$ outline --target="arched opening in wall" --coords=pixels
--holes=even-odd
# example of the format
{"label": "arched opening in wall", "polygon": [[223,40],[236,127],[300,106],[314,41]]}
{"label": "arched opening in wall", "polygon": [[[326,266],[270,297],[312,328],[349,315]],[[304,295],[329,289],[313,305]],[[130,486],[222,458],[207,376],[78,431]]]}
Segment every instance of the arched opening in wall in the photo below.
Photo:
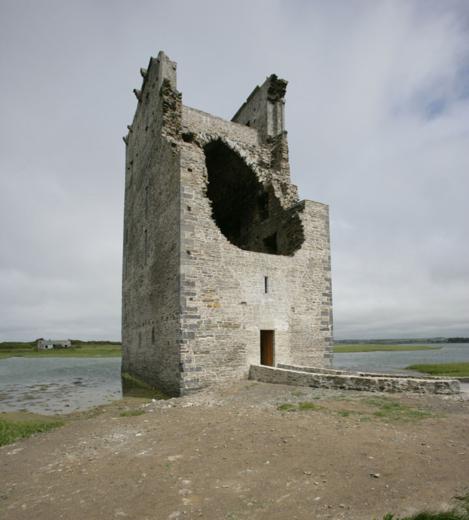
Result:
{"label": "arched opening in wall", "polygon": [[213,219],[223,234],[231,243],[244,250],[281,255],[291,255],[300,248],[304,240],[303,227],[297,209],[293,208],[288,210],[283,209],[272,188],[266,189],[258,180],[255,173],[241,157],[220,139],[207,144],[204,149],[208,176],[207,195],[211,202]]}

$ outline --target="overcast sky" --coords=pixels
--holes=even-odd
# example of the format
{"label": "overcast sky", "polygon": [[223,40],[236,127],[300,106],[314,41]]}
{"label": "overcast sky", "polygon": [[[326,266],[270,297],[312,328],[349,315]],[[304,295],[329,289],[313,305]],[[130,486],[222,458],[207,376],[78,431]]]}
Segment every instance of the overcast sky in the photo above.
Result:
{"label": "overcast sky", "polygon": [[141,84],[140,69],[162,48],[178,65],[178,86],[185,104],[230,119],[255,85],[273,72],[288,80],[286,114],[293,182],[299,186],[300,197],[330,204],[331,220],[335,338],[354,338],[469,335],[469,0],[414,1],[200,0],[175,1],[61,0],[0,0],[0,340],[29,340],[37,337],[120,338],[121,275],[125,134],[137,104],[131,90]]}

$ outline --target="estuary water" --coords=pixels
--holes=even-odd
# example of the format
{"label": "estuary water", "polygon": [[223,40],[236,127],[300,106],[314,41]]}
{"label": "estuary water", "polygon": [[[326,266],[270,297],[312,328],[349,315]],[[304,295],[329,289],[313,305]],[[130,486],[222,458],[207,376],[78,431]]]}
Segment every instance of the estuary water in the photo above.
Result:
{"label": "estuary water", "polygon": [[12,357],[0,360],[0,412],[7,412],[23,410],[43,414],[58,414],[87,409],[122,398],[121,377],[121,359],[116,357],[102,358],[42,358]]}
{"label": "estuary water", "polygon": [[[105,404],[122,397],[121,376],[121,359],[113,357],[105,358],[42,358],[12,357],[0,360],[0,412],[7,412],[23,410],[43,414],[59,414],[88,409],[98,405]],[[410,364],[425,363],[469,362],[469,343],[467,344],[432,344],[441,348],[433,350],[393,352],[334,353],[333,367],[342,369],[380,372],[403,373]]]}
{"label": "estuary water", "polygon": [[465,362],[469,362],[469,343],[445,343],[441,344],[428,344],[428,346],[435,347],[441,347],[434,350],[404,351],[374,352],[340,353],[335,353],[333,359],[333,367],[339,369],[379,372],[396,373],[409,373],[404,369],[408,366],[414,364]]}

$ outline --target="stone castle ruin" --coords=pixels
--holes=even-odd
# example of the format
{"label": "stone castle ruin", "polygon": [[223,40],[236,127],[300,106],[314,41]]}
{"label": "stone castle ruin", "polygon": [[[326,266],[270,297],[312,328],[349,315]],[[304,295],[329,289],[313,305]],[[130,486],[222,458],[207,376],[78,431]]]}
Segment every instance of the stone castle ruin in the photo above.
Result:
{"label": "stone castle ruin", "polygon": [[148,69],[142,69],[143,84],[140,90],[135,90],[138,106],[127,136],[125,196],[123,284],[123,371],[172,395],[181,395],[213,383],[246,377],[251,365],[292,365],[329,367],[331,358],[332,314],[328,206],[298,198],[297,189],[290,181],[287,135],[284,124],[284,101],[287,82],[272,75],[259,87],[255,88],[230,122],[185,105],[176,87],[176,65],[161,51],[157,58],[151,58]]}

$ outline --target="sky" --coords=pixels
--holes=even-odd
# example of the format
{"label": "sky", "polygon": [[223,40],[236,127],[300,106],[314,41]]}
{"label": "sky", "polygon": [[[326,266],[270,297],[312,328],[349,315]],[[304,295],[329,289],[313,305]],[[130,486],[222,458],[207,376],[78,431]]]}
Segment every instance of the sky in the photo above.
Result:
{"label": "sky", "polygon": [[333,0],[329,2],[309,0],[136,0],[0,0],[0,340],[29,340],[39,337],[120,339],[121,281],[125,136],[137,105],[132,90],[141,84],[139,69],[162,49],[178,64],[178,86],[186,105],[230,119],[254,87],[273,72],[288,80],[286,115],[293,183],[299,186],[300,197],[330,204],[335,339],[424,337],[469,335],[469,2],[465,0]]}

